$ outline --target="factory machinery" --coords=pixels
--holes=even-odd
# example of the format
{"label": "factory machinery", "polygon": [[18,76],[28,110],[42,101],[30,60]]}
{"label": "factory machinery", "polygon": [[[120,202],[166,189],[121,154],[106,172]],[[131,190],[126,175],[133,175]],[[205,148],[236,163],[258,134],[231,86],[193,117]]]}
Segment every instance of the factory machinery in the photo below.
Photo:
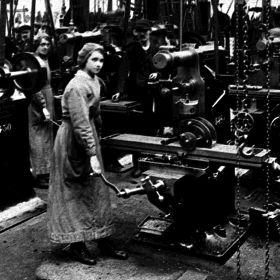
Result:
{"label": "factory machinery", "polygon": [[[207,112],[205,100],[205,83],[200,75],[199,56],[199,50],[187,48],[182,50],[161,50],[153,58],[154,66],[159,70],[159,74],[148,83],[154,92],[154,101],[159,105],[163,98],[165,110],[156,107],[159,112],[155,111],[155,115],[160,114],[158,125],[162,126],[161,135],[144,135],[124,133],[105,137],[102,141],[103,148],[120,150],[140,154],[138,163],[145,176],[139,186],[133,189],[127,188],[122,190],[114,189],[119,197],[127,198],[136,194],[147,194],[149,201],[160,209],[165,214],[160,217],[148,217],[139,227],[137,238],[147,242],[183,250],[188,253],[208,257],[223,262],[236,250],[237,243],[243,242],[248,235],[249,225],[249,220],[244,218],[236,209],[236,185],[235,168],[257,169],[262,170],[270,159],[269,149],[247,147],[246,136],[240,137],[238,145],[231,145],[219,142],[216,127],[224,126],[221,120],[226,121],[229,117],[217,115],[213,118],[219,121],[214,125],[206,118]],[[239,112],[232,122],[232,128],[240,133],[247,132],[254,123],[249,113]],[[129,114],[133,115],[133,108]],[[219,113],[224,115],[224,110]]]}
{"label": "factory machinery", "polygon": [[[157,217],[148,216],[139,226],[135,239],[150,244],[183,251],[188,254],[205,257],[223,263],[237,250],[248,236],[252,227],[264,230],[268,239],[275,235],[279,240],[279,202],[271,201],[270,190],[278,176],[279,140],[279,37],[279,28],[270,29],[270,1],[263,1],[263,15],[258,39],[252,47],[248,42],[248,18],[246,6],[243,1],[235,1],[236,19],[234,53],[232,57],[216,44],[212,45],[164,47],[154,56],[153,63],[158,73],[150,76],[149,90],[153,105],[153,115],[156,120],[156,133],[137,133],[137,119],[133,116],[140,113],[139,104],[127,101],[113,102],[107,100],[103,102],[103,113],[126,115],[126,120],[132,122],[125,132],[113,134],[103,138],[102,143],[104,150],[115,150],[129,152],[138,156],[138,163],[143,172],[143,178],[137,187],[120,189],[103,178],[107,184],[115,191],[118,197],[127,198],[137,194],[147,195],[148,200],[164,214]],[[241,208],[241,176],[243,170],[249,170],[258,180],[265,192],[265,203],[260,207],[250,207],[245,213]],[[269,263],[269,249],[267,245],[266,262]],[[240,271],[240,254],[237,255],[238,268]],[[266,265],[266,278],[270,270]],[[147,126],[155,123],[146,121]],[[216,67],[212,64],[215,57]],[[226,66],[221,70],[221,64]],[[251,184],[257,183],[253,179]]]}
{"label": "factory machinery", "polygon": [[[223,263],[236,251],[247,238],[253,222],[265,225],[268,232],[272,231],[272,224],[278,230],[279,204],[269,200],[270,185],[278,173],[279,144],[279,111],[279,45],[277,37],[269,34],[268,24],[264,24],[262,33],[253,54],[249,53],[247,30],[240,34],[236,32],[235,53],[231,62],[225,49],[214,44],[195,46],[164,46],[153,58],[153,64],[157,72],[151,75],[148,83],[150,100],[152,111],[147,113],[136,100],[121,100],[117,102],[108,99],[101,102],[102,113],[105,120],[104,125],[109,125],[110,120],[120,119],[120,126],[106,127],[106,134],[102,140],[103,151],[122,151],[131,153],[138,158],[138,164],[144,175],[137,186],[121,189],[110,182],[102,175],[103,180],[121,198],[129,198],[134,195],[146,195],[149,201],[161,211],[162,215],[157,217],[149,216],[140,225],[134,240],[183,251],[189,254],[204,257]],[[9,187],[2,193],[0,206],[5,206],[5,202],[18,194],[20,198],[32,195],[33,189],[20,187],[30,185],[28,142],[20,141],[18,135],[27,140],[27,124],[26,115],[29,95],[39,90],[46,78],[46,68],[34,53],[24,53],[14,56],[11,64],[4,59],[4,45],[0,45],[0,100],[1,182],[8,182]],[[58,78],[62,89],[76,70],[75,62],[80,46],[86,42],[99,41],[100,36],[93,32],[77,33],[61,34],[59,41],[63,57],[70,58],[63,61]],[[260,209],[252,208],[244,215],[240,206],[241,170],[251,170],[263,178],[263,187],[266,191],[266,205]],[[24,93],[27,98],[15,101],[10,100],[15,88]],[[138,124],[143,125],[143,119],[150,130],[141,129],[137,134]],[[240,16],[245,24],[247,19],[242,13],[247,9],[242,5]],[[1,0],[1,12],[5,12],[6,4]],[[217,62],[226,67],[213,70]],[[110,49],[113,55],[120,56],[114,49]],[[236,11],[240,9],[240,4],[236,0]],[[2,29],[0,42],[4,41]],[[4,20],[0,25],[5,27]]]}
{"label": "factory machinery", "polygon": [[5,57],[8,46],[8,40],[5,36],[7,3],[1,0],[0,7],[1,14],[0,17],[0,78],[0,153],[1,157],[0,166],[1,193],[0,198],[0,211],[19,202],[26,201],[36,195],[32,183],[32,175],[30,171],[28,131],[28,107],[30,98],[32,93],[37,92],[43,87],[47,77],[47,69],[45,64],[38,56],[33,53],[24,53],[16,54],[10,62]]}
{"label": "factory machinery", "polygon": [[[226,261],[239,247],[246,238],[252,225],[261,225],[270,234],[279,234],[279,203],[270,201],[270,187],[275,178],[275,168],[279,154],[279,136],[279,53],[278,38],[264,29],[254,49],[249,49],[246,10],[244,6],[236,4],[237,22],[241,19],[246,23],[240,32],[238,28],[233,61],[224,61],[227,65],[224,72],[216,73],[214,91],[209,76],[209,64],[205,58],[213,57],[213,46],[162,48],[153,58],[153,64],[158,71],[149,81],[149,89],[153,104],[153,114],[157,121],[155,125],[158,129],[154,135],[137,133],[121,133],[105,137],[102,142],[103,148],[140,154],[138,163],[144,174],[144,178],[139,186],[132,189],[128,188],[121,190],[113,188],[119,197],[127,198],[136,194],[146,194],[150,202],[161,210],[164,214],[159,217],[148,217],[140,224],[136,239],[156,245],[182,250],[186,253],[210,258],[220,262]],[[266,195],[266,202],[263,208],[251,207],[244,216],[240,204],[241,170],[249,170],[258,175]],[[127,106],[127,114],[132,121],[136,108]],[[216,54],[221,58],[223,52],[216,48]],[[109,110],[109,103],[104,103],[104,111]],[[112,103],[111,110],[116,110],[117,105]],[[268,224],[265,217],[270,217]]]}

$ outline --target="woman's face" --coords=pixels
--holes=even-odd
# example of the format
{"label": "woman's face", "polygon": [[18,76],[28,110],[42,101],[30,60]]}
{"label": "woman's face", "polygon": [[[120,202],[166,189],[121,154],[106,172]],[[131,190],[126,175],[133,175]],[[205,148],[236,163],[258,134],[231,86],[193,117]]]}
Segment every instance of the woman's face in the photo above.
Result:
{"label": "woman's face", "polygon": [[37,54],[43,56],[47,56],[49,52],[51,45],[49,41],[43,38],[40,43],[36,51]]}
{"label": "woman's face", "polygon": [[103,54],[99,51],[94,51],[90,56],[87,61],[85,65],[85,69],[84,69],[89,75],[94,76],[94,75],[99,73],[102,67],[104,62],[104,58]]}

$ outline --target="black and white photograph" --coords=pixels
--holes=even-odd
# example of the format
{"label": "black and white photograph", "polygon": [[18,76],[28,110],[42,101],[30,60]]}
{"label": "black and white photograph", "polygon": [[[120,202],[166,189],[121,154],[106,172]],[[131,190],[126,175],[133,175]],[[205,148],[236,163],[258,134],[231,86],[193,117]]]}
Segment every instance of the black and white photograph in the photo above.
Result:
{"label": "black and white photograph", "polygon": [[0,280],[280,280],[280,0],[0,0]]}

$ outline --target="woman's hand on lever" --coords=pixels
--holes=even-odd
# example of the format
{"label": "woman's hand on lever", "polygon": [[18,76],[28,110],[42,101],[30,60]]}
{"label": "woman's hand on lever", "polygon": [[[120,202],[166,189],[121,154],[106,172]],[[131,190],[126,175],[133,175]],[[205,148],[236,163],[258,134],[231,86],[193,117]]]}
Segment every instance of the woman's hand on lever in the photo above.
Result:
{"label": "woman's hand on lever", "polygon": [[50,115],[49,111],[45,108],[42,109],[44,110],[42,110],[46,121],[49,121],[50,119]]}
{"label": "woman's hand on lever", "polygon": [[94,176],[102,174],[101,173],[101,166],[99,161],[96,155],[95,156],[91,156],[90,161],[91,166],[93,173],[92,175]]}

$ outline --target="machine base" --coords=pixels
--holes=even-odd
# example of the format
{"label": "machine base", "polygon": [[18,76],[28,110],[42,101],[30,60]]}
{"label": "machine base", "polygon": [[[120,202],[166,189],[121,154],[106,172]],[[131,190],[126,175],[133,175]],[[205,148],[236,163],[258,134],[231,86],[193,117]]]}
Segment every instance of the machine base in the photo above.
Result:
{"label": "machine base", "polygon": [[[180,240],[174,229],[174,224],[172,220],[159,217],[152,217],[148,216],[142,221],[138,227],[138,231],[134,237],[134,241],[145,243],[154,247],[175,250],[191,256],[199,257],[211,260],[223,264],[230,258],[247,238],[250,230],[250,223],[242,221],[240,228],[234,223],[229,222],[224,226],[222,231],[219,232],[219,228],[214,231],[205,231],[201,233],[196,232],[188,237],[188,241],[184,240],[185,241]],[[236,221],[233,217],[232,221]]]}

